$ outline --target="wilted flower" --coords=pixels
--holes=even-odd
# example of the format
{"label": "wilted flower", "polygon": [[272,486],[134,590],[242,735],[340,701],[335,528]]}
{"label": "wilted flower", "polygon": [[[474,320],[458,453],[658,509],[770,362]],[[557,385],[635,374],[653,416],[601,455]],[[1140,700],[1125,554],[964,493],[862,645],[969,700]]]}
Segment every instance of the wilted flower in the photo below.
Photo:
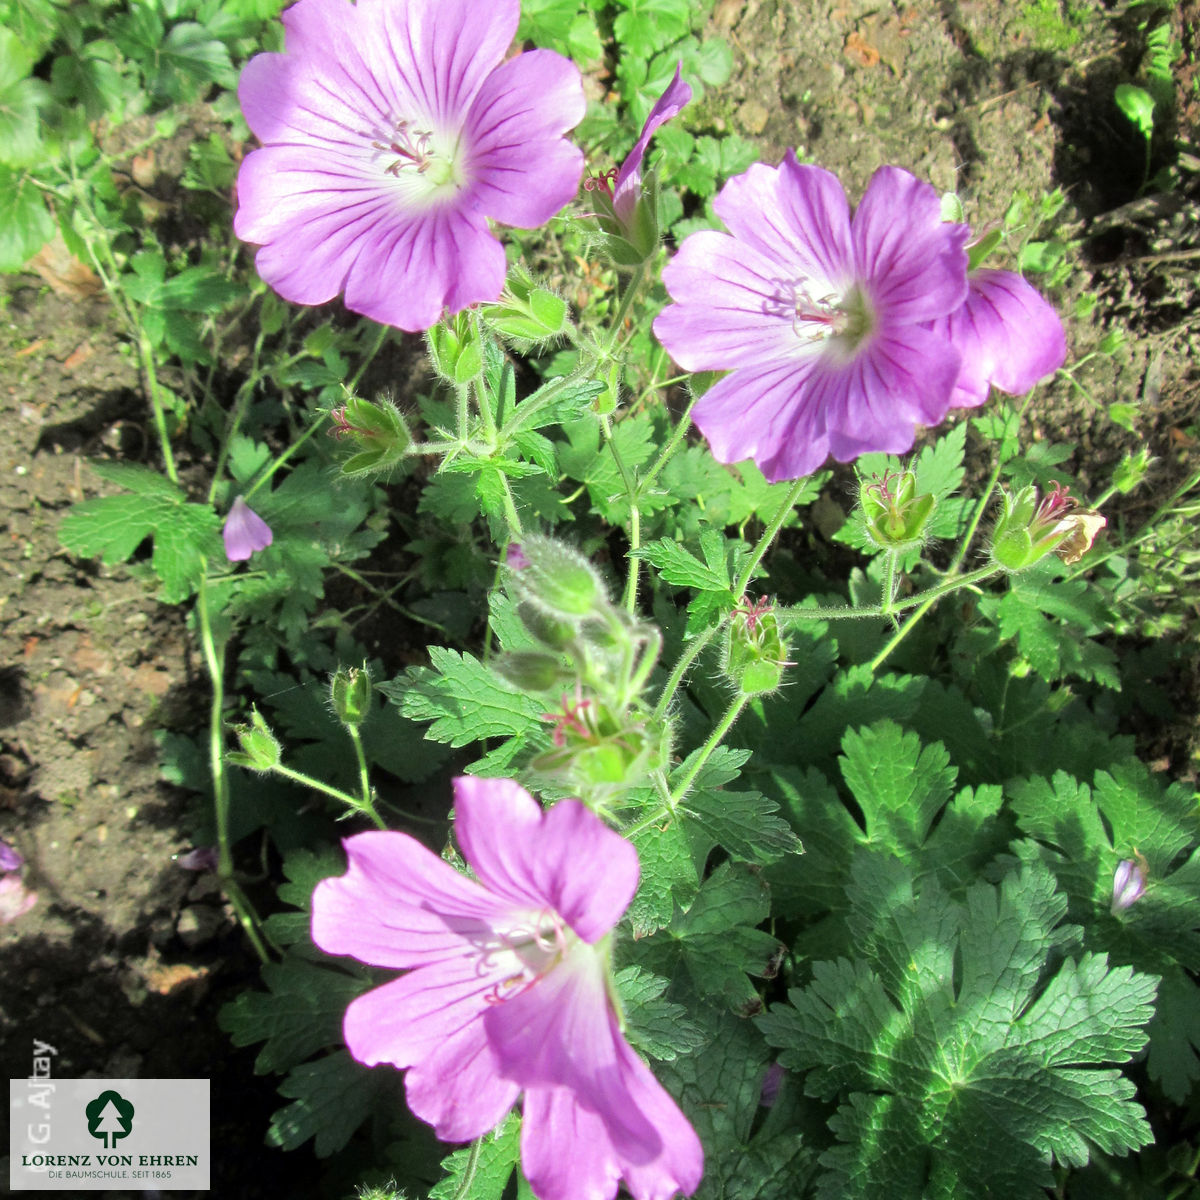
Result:
{"label": "wilted flower", "polygon": [[957,310],[933,324],[933,329],[950,340],[962,353],[962,365],[951,402],[952,407],[976,407],[987,399],[989,385],[1012,395],[1022,395],[1061,366],[1067,353],[1063,323],[1056,312],[1026,280],[1012,272],[981,268],[969,274],[967,299]]}
{"label": "wilted flower", "polygon": [[997,564],[1010,571],[1024,570],[1052,552],[1058,554],[1066,564],[1071,565],[1081,560],[1106,522],[1105,518],[1092,510],[1081,509],[1066,488],[1055,482],[1040,500],[1036,486],[1028,485],[1015,493],[1001,489],[1001,511],[993,535],[991,554]]}
{"label": "wilted flower", "polygon": [[500,296],[506,272],[504,249],[489,230],[488,219],[528,229],[544,223],[575,194],[582,171],[582,154],[563,137],[585,114],[580,72],[565,57],[540,49],[502,61],[518,27],[520,0],[302,0],[285,12],[286,51],[254,57],[240,76],[239,96],[248,124],[263,144],[240,167],[235,230],[242,239],[260,246],[255,262],[262,277],[285,298],[302,304],[322,304],[344,291],[347,308],[408,331],[428,329],[443,315]]}
{"label": "wilted flower", "polygon": [[1145,858],[1138,854],[1138,861],[1120,860],[1114,875],[1111,909],[1112,914],[1128,909],[1144,894],[1147,883],[1147,866]]}
{"label": "wilted flower", "polygon": [[466,878],[407,834],[372,831],[345,840],[349,872],[319,884],[313,895],[313,938],[326,952],[352,955],[375,966],[410,969],[408,974],[352,1001],[343,1028],[351,1053],[363,1063],[405,1067],[409,1107],[445,1140],[468,1141],[495,1127],[523,1091],[522,1168],[541,1200],[612,1199],[622,1179],[635,1200],[661,1200],[698,1187],[703,1167],[701,1146],[687,1119],[624,1039],[611,1001],[609,935],[636,891],[639,867],[635,848],[575,800],[562,801],[547,812],[511,780],[460,778],[455,781],[457,837],[477,880]]}
{"label": "wilted flower", "polygon": [[223,538],[228,559],[234,562],[248,560],[254,552],[263,550],[273,542],[273,534],[267,523],[248,506],[243,497],[237,496],[232,504],[223,527]]}
{"label": "wilted flower", "polygon": [[0,875],[0,925],[12,923],[31,909],[37,901],[37,894],[26,888],[18,874],[8,873]]}
{"label": "wilted flower", "polygon": [[0,839],[0,872],[5,872],[17,870],[23,865],[24,859],[17,850],[2,839]]}
{"label": "wilted flower", "polygon": [[197,847],[178,856],[174,860],[180,868],[193,871],[217,872],[219,864],[219,857],[218,848],[214,846]]}
{"label": "wilted flower", "polygon": [[959,349],[929,325],[956,311],[967,297],[967,226],[942,221],[940,200],[932,188],[900,168],[879,168],[853,216],[840,183],[829,171],[799,163],[791,151],[778,168],[757,164],[725,184],[714,205],[730,233],[704,231],[690,235],[663,273],[673,303],[655,319],[654,331],[673,359],[688,371],[732,371],[700,397],[692,416],[722,463],[753,458],[770,481],[798,478],[817,469],[829,455],[847,462],[868,451],[904,452],[912,446],[916,426],[938,423],[949,409],[962,364]]}

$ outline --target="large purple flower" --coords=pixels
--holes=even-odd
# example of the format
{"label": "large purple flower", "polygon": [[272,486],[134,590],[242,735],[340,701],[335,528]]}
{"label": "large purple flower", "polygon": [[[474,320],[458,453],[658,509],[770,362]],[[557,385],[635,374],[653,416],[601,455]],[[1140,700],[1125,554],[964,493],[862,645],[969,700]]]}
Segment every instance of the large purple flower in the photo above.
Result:
{"label": "large purple flower", "polygon": [[962,355],[948,337],[928,326],[960,308],[967,295],[967,226],[942,222],[938,194],[906,171],[888,166],[877,170],[853,216],[840,182],[827,170],[799,163],[791,151],[777,169],[758,163],[726,184],[714,204],[729,233],[705,231],[688,236],[663,275],[673,301],[654,322],[655,334],[678,364],[689,371],[731,371],[699,399],[692,416],[721,462],[753,458],[769,480],[796,479],[817,469],[830,454],[845,462],[869,451],[905,452],[912,446],[916,426],[940,422],[951,404]]}
{"label": "large purple flower", "polygon": [[972,272],[968,277],[969,290],[965,302],[953,313],[931,324],[934,332],[949,339],[962,353],[962,366],[951,401],[953,407],[975,407],[986,401],[990,385],[1012,395],[1022,395],[1061,366],[1066,356],[1065,330],[1057,313],[1029,283],[1016,273],[984,268]]}
{"label": "large purple flower", "polygon": [[561,801],[547,812],[511,780],[460,778],[455,781],[457,837],[478,882],[463,876],[412,838],[401,833],[365,833],[345,840],[349,872],[319,884],[313,895],[313,939],[323,950],[410,972],[356,999],[347,1010],[343,1031],[352,1054],[362,1062],[405,1067],[409,1107],[445,1140],[470,1140],[492,1129],[524,1091],[521,1150],[524,1173],[541,1200],[612,1200],[622,1179],[635,1200],[663,1200],[698,1187],[704,1165],[701,1146],[689,1122],[624,1039],[609,994],[609,934],[636,891],[640,866],[634,848],[576,800]]}
{"label": "large purple flower", "polygon": [[566,58],[540,49],[501,63],[520,20],[517,0],[302,0],[285,12],[286,52],[258,55],[247,64],[238,86],[243,113],[263,147],[248,155],[238,175],[237,236],[260,246],[255,262],[262,277],[285,298],[304,304],[320,304],[344,291],[347,308],[409,331],[430,328],[443,313],[499,297],[505,277],[504,249],[488,230],[488,219],[524,228],[541,225],[574,196],[582,173],[583,155],[562,136],[582,119],[585,108],[580,73]]}

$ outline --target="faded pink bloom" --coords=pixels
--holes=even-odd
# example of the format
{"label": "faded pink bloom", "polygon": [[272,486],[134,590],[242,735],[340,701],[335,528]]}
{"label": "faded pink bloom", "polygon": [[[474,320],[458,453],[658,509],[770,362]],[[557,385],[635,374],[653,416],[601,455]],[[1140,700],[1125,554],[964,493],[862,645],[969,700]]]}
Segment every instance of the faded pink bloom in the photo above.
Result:
{"label": "faded pink bloom", "polygon": [[520,21],[520,0],[300,0],[285,12],[286,52],[257,55],[245,66],[238,95],[248,124],[263,144],[239,168],[237,236],[258,245],[257,271],[281,296],[300,304],[321,304],[344,292],[346,308],[408,331],[429,329],[444,313],[499,298],[507,271],[504,249],[489,228],[489,221],[531,229],[544,223],[577,193],[583,156],[564,136],[586,112],[581,76],[571,61],[542,48],[503,61]]}
{"label": "faded pink bloom", "polygon": [[0,925],[12,923],[31,909],[37,901],[37,894],[25,887],[19,875],[12,873],[7,873],[0,876]]}
{"label": "faded pink bloom", "polygon": [[248,560],[254,552],[260,551],[272,544],[273,534],[267,523],[250,508],[242,496],[237,496],[234,501],[227,516],[223,529],[223,538],[228,559],[234,562]]}
{"label": "faded pink bloom", "polygon": [[610,992],[609,936],[637,889],[639,866],[635,848],[576,800],[565,800],[546,812],[513,780],[469,778],[455,779],[456,835],[477,880],[468,879],[407,834],[374,831],[347,839],[348,873],[320,883],[313,894],[313,940],[330,954],[349,954],[374,966],[407,969],[409,973],[358,998],[347,1009],[343,1030],[351,1053],[362,1062],[405,1068],[409,1107],[445,1140],[468,1141],[494,1128],[523,1092],[521,1151],[524,1173],[540,1200],[612,1200],[622,1180],[634,1200],[664,1200],[700,1185],[703,1152],[692,1126],[622,1035]]}

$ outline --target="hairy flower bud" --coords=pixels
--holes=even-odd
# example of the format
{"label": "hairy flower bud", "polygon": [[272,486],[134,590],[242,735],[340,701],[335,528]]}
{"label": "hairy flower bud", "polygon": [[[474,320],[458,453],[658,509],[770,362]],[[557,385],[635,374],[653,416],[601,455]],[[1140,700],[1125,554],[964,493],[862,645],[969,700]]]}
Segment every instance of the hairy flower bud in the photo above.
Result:
{"label": "hairy flower bud", "polygon": [[937,505],[933,494],[917,494],[916,477],[912,471],[888,471],[881,477],[875,476],[861,486],[860,499],[866,522],[866,531],[871,540],[882,549],[900,551],[922,544],[925,525]]}
{"label": "hairy flower bud", "polygon": [[360,475],[391,469],[401,461],[412,441],[411,433],[395,405],[385,398],[373,403],[354,396],[329,414],[335,425],[328,433],[339,441],[349,440],[358,451],[342,462],[341,469],[344,475]]}
{"label": "hairy flower bud", "polygon": [[332,706],[337,719],[347,726],[357,728],[364,722],[371,710],[372,685],[366,663],[360,668],[339,667],[331,679],[330,692]]}
{"label": "hairy flower bud", "polygon": [[462,387],[481,373],[483,362],[482,345],[477,325],[467,311],[443,318],[442,322],[430,328],[426,338],[431,362],[435,371],[453,385]]}
{"label": "hairy flower bud", "polygon": [[570,328],[569,307],[566,301],[544,287],[537,286],[525,270],[518,266],[510,274],[505,291],[497,304],[485,306],[482,310],[482,316],[497,333],[524,348],[560,338]]}
{"label": "hairy flower bud", "polygon": [[753,696],[773,692],[780,686],[784,668],[789,664],[787,660],[788,647],[780,632],[777,619],[767,598],[762,596],[752,604],[744,597],[741,607],[734,609],[728,628],[725,658],[725,672],[744,694]]}
{"label": "hairy flower bud", "polygon": [[257,708],[251,708],[251,725],[234,726],[234,731],[238,739],[241,750],[227,753],[228,762],[262,773],[270,772],[281,763],[282,755],[281,746]]}
{"label": "hairy flower bud", "polygon": [[547,537],[530,535],[520,543],[520,554],[525,565],[512,573],[511,577],[522,597],[555,618],[577,621],[599,612],[607,603],[606,589],[598,573],[589,561],[576,551]]}
{"label": "hairy flower bud", "polygon": [[499,656],[492,664],[493,669],[503,678],[514,686],[527,691],[547,691],[561,686],[563,682],[563,672],[558,660],[554,656],[538,652],[514,652]]}

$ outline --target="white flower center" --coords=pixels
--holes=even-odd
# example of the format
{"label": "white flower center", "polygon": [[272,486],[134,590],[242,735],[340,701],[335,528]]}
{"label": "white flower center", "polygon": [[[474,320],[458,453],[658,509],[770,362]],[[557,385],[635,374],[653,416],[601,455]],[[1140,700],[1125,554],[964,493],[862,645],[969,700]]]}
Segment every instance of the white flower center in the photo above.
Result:
{"label": "white flower center", "polygon": [[815,298],[802,283],[795,285],[792,321],[794,331],[799,338],[810,343],[829,343],[829,349],[848,359],[854,355],[862,344],[874,331],[877,324],[873,308],[864,290],[853,284],[842,293],[828,292]]}
{"label": "white flower center", "polygon": [[461,163],[460,140],[457,134],[445,134],[414,120],[399,119],[383,138],[372,140],[370,144],[375,152],[374,161],[384,175],[395,181],[396,189],[408,205],[419,207],[428,207],[453,196],[466,182]]}

